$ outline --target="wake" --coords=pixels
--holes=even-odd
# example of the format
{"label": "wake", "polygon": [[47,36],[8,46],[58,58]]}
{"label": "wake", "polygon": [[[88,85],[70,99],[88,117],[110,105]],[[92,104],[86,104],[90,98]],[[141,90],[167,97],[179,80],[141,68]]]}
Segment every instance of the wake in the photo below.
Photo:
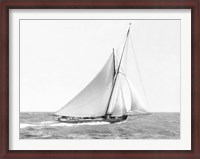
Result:
{"label": "wake", "polygon": [[67,123],[52,121],[44,121],[46,122],[42,122],[35,124],[28,124],[22,123],[20,124],[20,128],[33,127],[45,127],[43,126],[54,127],[63,126],[70,127],[75,126],[90,125],[106,125],[111,123],[105,121],[99,122],[91,122],[87,123],[89,122],[77,123],[78,124],[72,123]]}

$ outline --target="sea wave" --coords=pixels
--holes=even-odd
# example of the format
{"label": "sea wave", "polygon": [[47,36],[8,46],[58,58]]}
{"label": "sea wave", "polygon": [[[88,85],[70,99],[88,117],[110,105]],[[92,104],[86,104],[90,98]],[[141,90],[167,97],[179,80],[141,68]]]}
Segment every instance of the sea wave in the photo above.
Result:
{"label": "sea wave", "polygon": [[134,116],[130,116],[127,120],[117,123],[110,124],[109,122],[101,121],[96,121],[81,123],[72,123],[60,122],[53,119],[48,113],[43,112],[39,113],[20,113],[20,139],[180,139],[180,113],[153,113],[149,116],[137,118]]}

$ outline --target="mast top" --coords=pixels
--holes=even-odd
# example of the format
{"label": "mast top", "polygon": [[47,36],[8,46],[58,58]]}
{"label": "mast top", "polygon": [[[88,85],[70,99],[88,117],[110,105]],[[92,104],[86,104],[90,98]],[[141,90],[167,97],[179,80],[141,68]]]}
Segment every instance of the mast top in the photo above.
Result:
{"label": "mast top", "polygon": [[127,37],[128,35],[130,30],[131,24],[130,22],[129,24],[129,28],[127,33]]}

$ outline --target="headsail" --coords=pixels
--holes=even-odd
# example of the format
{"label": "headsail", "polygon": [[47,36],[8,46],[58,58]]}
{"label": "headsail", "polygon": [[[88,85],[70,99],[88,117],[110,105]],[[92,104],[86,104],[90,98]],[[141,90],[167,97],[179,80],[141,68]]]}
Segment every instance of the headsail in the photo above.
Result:
{"label": "headsail", "polygon": [[115,82],[115,84],[114,84],[112,93],[110,99],[110,101],[108,107],[107,114],[110,115],[112,114],[115,107],[116,102],[119,95],[120,90],[125,78],[125,76],[123,74],[119,73],[117,75],[116,73],[115,79],[116,77]]}
{"label": "headsail", "polygon": [[97,75],[81,92],[62,108],[57,112],[56,111],[55,115],[65,116],[82,117],[93,117],[104,116],[106,113],[110,95],[112,90],[113,85],[114,69],[114,62],[113,53],[109,58],[106,63],[102,69]]}
{"label": "headsail", "polygon": [[144,108],[145,105],[140,97],[140,95],[139,95],[131,81],[130,81],[128,77],[126,77],[126,80],[129,87],[131,98],[131,111],[135,114],[141,114],[149,112]]}
{"label": "headsail", "polygon": [[111,115],[112,116],[117,116],[115,117],[120,116],[126,115],[127,110],[126,112],[126,110],[124,98],[121,86],[119,89],[119,93],[115,104],[114,109]]}

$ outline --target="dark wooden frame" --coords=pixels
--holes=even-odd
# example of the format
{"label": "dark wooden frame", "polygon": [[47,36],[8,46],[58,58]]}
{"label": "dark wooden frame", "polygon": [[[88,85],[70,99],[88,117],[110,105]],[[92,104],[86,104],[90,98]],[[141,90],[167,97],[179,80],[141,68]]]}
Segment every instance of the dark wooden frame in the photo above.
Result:
{"label": "dark wooden frame", "polygon": [[[199,110],[199,91],[200,93],[199,75],[200,71],[199,66],[199,36],[200,38],[199,29],[199,24],[200,20],[199,12],[200,4],[199,0],[6,0],[1,2],[1,45],[0,68],[0,73],[1,98],[0,102],[1,106],[0,114],[1,120],[1,135],[0,139],[1,143],[1,158],[71,158],[184,158],[199,159],[200,155],[199,151],[200,149],[199,145],[200,141],[199,124],[200,115]],[[192,81],[192,86],[191,84],[192,92],[191,96],[192,98],[192,131],[192,150],[188,151],[175,150],[173,151],[144,151],[146,150],[138,151],[119,151],[115,150],[109,151],[102,150],[96,151],[68,150],[64,151],[58,150],[52,151],[44,150],[46,151],[32,150],[33,151],[27,150],[26,151],[20,150],[9,150],[9,80],[9,13],[9,9],[64,9],[69,9],[137,9],[191,9],[192,13],[192,29],[191,33],[192,37],[192,73],[191,77]]]}

